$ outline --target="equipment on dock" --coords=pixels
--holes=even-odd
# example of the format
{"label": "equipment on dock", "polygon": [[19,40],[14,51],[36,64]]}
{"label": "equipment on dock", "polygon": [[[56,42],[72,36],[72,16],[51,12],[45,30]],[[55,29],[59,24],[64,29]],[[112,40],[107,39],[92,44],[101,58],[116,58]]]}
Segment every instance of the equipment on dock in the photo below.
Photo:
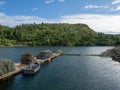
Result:
{"label": "equipment on dock", "polygon": [[35,61],[34,55],[30,52],[27,52],[23,54],[21,58],[21,64],[29,64]]}
{"label": "equipment on dock", "polygon": [[51,61],[51,59],[49,57],[47,61],[49,64]]}
{"label": "equipment on dock", "polygon": [[38,59],[47,59],[51,57],[52,55],[53,57],[53,53],[52,52],[48,50],[43,50],[45,51],[41,51],[36,57]]}

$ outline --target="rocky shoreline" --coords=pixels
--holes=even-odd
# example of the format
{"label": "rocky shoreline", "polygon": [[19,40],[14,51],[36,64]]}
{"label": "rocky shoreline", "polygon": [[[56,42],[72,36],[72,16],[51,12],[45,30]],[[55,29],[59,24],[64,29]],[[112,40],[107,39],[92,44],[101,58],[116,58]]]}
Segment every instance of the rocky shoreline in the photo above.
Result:
{"label": "rocky shoreline", "polygon": [[116,46],[118,47],[114,47],[113,49],[109,49],[102,53],[101,52],[101,56],[110,57],[112,58],[112,60],[120,62],[120,46]]}
{"label": "rocky shoreline", "polygon": [[111,56],[112,60],[120,62],[120,46],[118,47],[114,47],[116,48],[112,49],[111,54],[112,52]]}

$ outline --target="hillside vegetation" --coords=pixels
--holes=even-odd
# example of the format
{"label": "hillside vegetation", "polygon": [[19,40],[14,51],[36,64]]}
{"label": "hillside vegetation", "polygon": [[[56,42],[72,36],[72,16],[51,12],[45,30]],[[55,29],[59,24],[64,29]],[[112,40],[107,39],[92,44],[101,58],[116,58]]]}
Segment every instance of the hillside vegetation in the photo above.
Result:
{"label": "hillside vegetation", "polygon": [[43,23],[39,24],[23,24],[12,28],[10,27],[0,25],[0,46],[5,46],[22,45],[26,45],[37,46],[35,45],[44,46],[42,45],[51,46],[92,46],[96,45],[100,46],[115,45],[119,45],[120,43],[120,35],[116,35],[108,34],[98,33],[89,28],[86,24],[69,24],[65,23],[61,24],[54,24]]}

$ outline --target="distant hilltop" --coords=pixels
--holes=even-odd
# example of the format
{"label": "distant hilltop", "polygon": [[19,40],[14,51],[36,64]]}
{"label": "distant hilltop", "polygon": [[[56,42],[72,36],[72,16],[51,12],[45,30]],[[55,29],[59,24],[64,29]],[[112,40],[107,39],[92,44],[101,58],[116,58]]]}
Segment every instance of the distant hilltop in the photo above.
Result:
{"label": "distant hilltop", "polygon": [[45,23],[37,24],[33,23],[35,24],[24,24],[13,27],[4,26],[0,25],[0,46],[25,46],[23,45],[32,46],[97,46],[109,46],[120,45],[120,36],[119,34],[115,35],[109,34],[100,33],[96,32],[90,28],[89,27],[88,25],[84,24],[77,24],[57,23]]}

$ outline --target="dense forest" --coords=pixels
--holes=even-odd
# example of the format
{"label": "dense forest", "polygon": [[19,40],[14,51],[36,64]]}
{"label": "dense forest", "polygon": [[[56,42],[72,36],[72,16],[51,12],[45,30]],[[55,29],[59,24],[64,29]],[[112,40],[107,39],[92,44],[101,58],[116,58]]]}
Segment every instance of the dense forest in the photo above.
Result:
{"label": "dense forest", "polygon": [[96,45],[101,46],[105,46],[120,45],[120,34],[116,34],[116,35],[100,33],[94,31],[85,24],[70,24],[64,23],[54,24],[56,23],[51,24],[45,23],[37,24],[33,23],[35,24],[24,24],[13,27],[4,26],[0,25],[0,46],[7,46],[22,45],[26,45],[37,46],[35,45],[44,46],[94,46]]}

